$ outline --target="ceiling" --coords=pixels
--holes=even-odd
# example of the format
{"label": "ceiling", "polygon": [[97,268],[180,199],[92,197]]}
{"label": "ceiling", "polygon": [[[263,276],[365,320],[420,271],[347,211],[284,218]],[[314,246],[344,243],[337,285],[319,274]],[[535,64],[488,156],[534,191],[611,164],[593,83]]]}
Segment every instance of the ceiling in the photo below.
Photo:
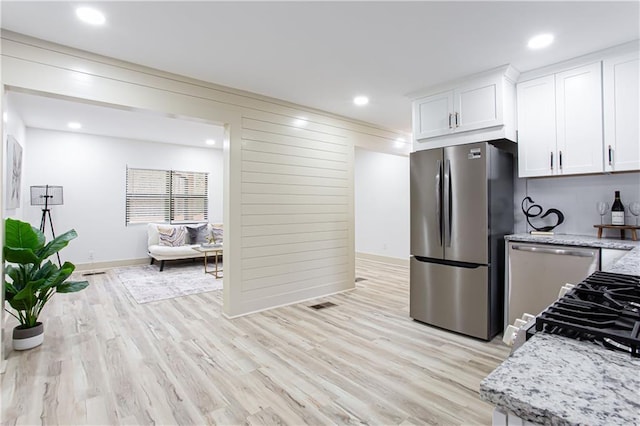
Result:
{"label": "ceiling", "polygon": [[[640,1],[590,1],[480,2],[365,2],[245,2],[93,1],[90,5],[101,8],[108,21],[103,27],[92,27],[77,21],[74,12],[77,2],[57,1],[33,2],[2,0],[2,28],[69,46],[167,71],[312,107],[395,130],[411,132],[410,94],[430,86],[509,63],[522,72],[640,38]],[[534,51],[526,48],[528,38],[542,32],[552,32],[557,40],[548,49]],[[351,100],[358,94],[368,95],[371,101],[366,107],[356,107]]]}

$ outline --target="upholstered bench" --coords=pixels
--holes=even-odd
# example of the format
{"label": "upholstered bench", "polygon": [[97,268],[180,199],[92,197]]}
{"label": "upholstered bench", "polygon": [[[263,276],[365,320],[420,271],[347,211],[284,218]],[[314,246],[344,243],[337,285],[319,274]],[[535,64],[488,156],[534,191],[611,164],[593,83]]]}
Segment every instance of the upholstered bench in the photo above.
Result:
{"label": "upholstered bench", "polygon": [[187,225],[163,224],[150,223],[147,228],[148,234],[148,253],[151,259],[151,265],[156,261],[160,261],[160,271],[164,270],[164,262],[167,260],[177,260],[203,257],[204,253],[195,250],[192,248],[210,242],[223,243],[223,224],[191,224]]}

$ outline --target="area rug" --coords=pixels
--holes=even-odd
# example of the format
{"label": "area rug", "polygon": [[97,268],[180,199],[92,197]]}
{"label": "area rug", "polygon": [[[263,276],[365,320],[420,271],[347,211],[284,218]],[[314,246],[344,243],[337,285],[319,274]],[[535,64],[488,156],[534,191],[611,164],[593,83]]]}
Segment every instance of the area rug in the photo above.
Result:
{"label": "area rug", "polygon": [[205,274],[202,262],[197,262],[192,264],[166,263],[163,273],[159,271],[158,265],[145,265],[117,268],[115,272],[118,278],[136,301],[141,304],[173,298],[223,289],[223,279],[216,279],[212,274]]}

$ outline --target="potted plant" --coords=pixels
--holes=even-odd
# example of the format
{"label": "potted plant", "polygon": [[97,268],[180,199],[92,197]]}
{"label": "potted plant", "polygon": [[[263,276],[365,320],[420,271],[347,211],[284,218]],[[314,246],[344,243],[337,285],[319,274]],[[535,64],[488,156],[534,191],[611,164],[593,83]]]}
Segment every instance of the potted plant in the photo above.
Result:
{"label": "potted plant", "polygon": [[44,233],[25,222],[8,218],[5,222],[5,244],[3,249],[5,265],[5,299],[16,312],[7,311],[21,323],[13,329],[13,347],[17,350],[23,350],[35,347],[42,343],[44,336],[43,324],[38,321],[38,317],[45,305],[55,293],[67,293],[79,291],[89,286],[87,281],[67,281],[75,269],[75,265],[66,261],[60,267],[47,259],[68,245],[71,240],[77,237],[75,230],[71,230],[46,243]]}

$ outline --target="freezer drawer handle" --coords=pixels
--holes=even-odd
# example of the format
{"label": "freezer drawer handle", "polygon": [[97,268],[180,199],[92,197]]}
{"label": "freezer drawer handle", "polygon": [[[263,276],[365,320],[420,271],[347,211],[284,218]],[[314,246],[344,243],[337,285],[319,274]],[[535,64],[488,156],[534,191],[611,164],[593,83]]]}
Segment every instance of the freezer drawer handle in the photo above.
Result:
{"label": "freezer drawer handle", "polygon": [[513,245],[510,247],[514,250],[541,253],[560,255],[564,255],[582,257],[595,257],[595,252],[591,251],[565,250],[567,249],[557,249],[537,247]]}

